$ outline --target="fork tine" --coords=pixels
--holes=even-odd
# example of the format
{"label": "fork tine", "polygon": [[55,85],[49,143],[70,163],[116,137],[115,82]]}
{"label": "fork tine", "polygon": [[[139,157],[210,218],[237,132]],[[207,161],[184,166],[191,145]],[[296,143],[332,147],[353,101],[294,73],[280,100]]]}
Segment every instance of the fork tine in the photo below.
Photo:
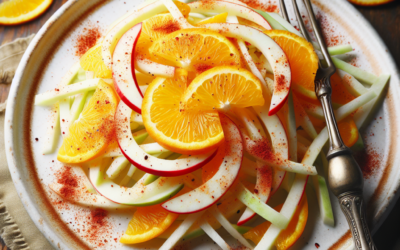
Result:
{"label": "fork tine", "polygon": [[299,27],[304,37],[308,42],[312,42],[312,40],[310,38],[308,33],[301,15],[298,7],[297,2],[296,0],[292,0],[294,10]]}
{"label": "fork tine", "polygon": [[280,9],[283,17],[285,20],[289,22],[289,18],[287,12],[284,0],[279,0],[280,5]]}
{"label": "fork tine", "polygon": [[336,69],[331,59],[329,54],[321,32],[316,20],[312,6],[310,0],[303,0],[305,4],[310,20],[315,36],[320,47],[321,51],[328,66],[329,67],[325,68],[326,72],[324,73],[331,75],[336,71]]}

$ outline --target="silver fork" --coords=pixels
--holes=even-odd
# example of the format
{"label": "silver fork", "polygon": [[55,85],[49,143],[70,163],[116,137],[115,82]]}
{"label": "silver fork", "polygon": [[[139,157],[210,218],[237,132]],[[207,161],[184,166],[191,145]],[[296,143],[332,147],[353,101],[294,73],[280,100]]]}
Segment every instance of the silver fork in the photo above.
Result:
{"label": "silver fork", "polygon": [[[326,67],[320,61],[315,80],[315,92],[322,105],[328,131],[330,143],[329,151],[327,157],[329,162],[328,177],[328,186],[334,194],[339,200],[340,206],[346,218],[353,236],[354,243],[357,250],[375,250],[377,249],[373,242],[366,220],[363,196],[362,196],[364,181],[362,173],[349,148],[345,146],[338,130],[337,124],[332,107],[331,99],[332,87],[331,89],[330,77],[335,73],[336,69],[331,59],[316,20],[310,0],[303,0],[309,16],[311,25],[325,61]],[[308,41],[311,42],[300,13],[296,0],[292,0],[295,13],[301,32]],[[280,0],[280,3],[283,17],[289,22],[284,0]]]}

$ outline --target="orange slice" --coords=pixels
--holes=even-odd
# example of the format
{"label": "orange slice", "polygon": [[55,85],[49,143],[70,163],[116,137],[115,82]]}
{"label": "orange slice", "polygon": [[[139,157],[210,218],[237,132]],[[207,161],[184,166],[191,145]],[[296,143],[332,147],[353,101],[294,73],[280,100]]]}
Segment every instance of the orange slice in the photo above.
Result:
{"label": "orange slice", "polygon": [[297,86],[293,86],[293,90],[302,95],[313,99],[317,99],[314,92],[315,87],[314,82],[315,77],[318,67],[318,58],[311,43],[310,43],[303,38],[296,35],[287,31],[277,30],[269,30],[264,32],[269,36],[283,49],[287,56],[289,61],[292,74],[292,82]]}
{"label": "orange slice", "polygon": [[[294,215],[287,228],[280,233],[276,241],[275,245],[278,250],[284,250],[288,249],[299,239],[303,232],[305,228],[307,222],[308,214],[308,205],[307,198],[304,194],[304,196]],[[251,240],[256,244],[258,244],[272,223],[267,221],[255,227],[243,235],[247,239]],[[280,211],[283,205],[283,203],[274,208],[276,211]]]}
{"label": "orange slice", "polygon": [[336,73],[332,75],[330,79],[331,80],[332,94],[332,102],[339,104],[345,104],[353,100],[355,97],[352,95],[350,93],[344,86],[340,77],[337,73]]}
{"label": "orange slice", "polygon": [[201,73],[211,68],[223,65],[240,66],[241,62],[239,52],[233,44],[225,37],[216,32],[205,29],[198,28],[194,29],[188,29],[177,31],[159,39],[152,44],[149,50],[155,58],[159,57],[165,59],[172,66],[179,67],[191,72]]}
{"label": "orange slice", "polygon": [[0,25],[14,25],[23,23],[31,20],[39,16],[48,9],[51,4],[54,0],[11,0],[7,1],[3,1],[0,5]]}
{"label": "orange slice", "polygon": [[101,49],[101,45],[99,44],[97,45],[96,45],[90,49],[82,56],[80,60],[80,64],[83,69],[87,71],[93,71],[94,73],[94,77],[97,78],[112,78],[112,71],[108,69],[103,60],[102,61]]}
{"label": "orange slice", "polygon": [[395,1],[393,0],[349,0],[349,2],[350,2],[357,5],[366,6],[375,6],[384,4],[389,3]]}
{"label": "orange slice", "polygon": [[349,147],[353,146],[357,141],[359,136],[359,133],[356,125],[353,119],[349,116],[338,123],[338,128],[343,141],[346,146]]}
{"label": "orange slice", "polygon": [[197,25],[202,25],[212,23],[225,23],[228,16],[228,12],[225,12],[206,19],[204,19],[197,23]]}
{"label": "orange slice", "polygon": [[261,83],[257,77],[247,70],[230,66],[220,66],[206,71],[195,78],[191,83],[182,98],[185,108],[191,110],[204,111],[206,110],[211,112],[216,110],[223,111],[228,111],[231,107],[242,108],[253,106],[262,106],[264,103],[264,99],[262,94]]}
{"label": "orange slice", "polygon": [[79,163],[88,161],[96,157],[104,151],[113,138],[114,128],[114,116],[118,103],[117,96],[112,87],[103,81],[100,80],[96,90],[89,102],[82,112],[79,118],[71,126],[69,130],[69,135],[64,139],[61,147],[58,152],[57,159],[62,162],[67,163]]}
{"label": "orange slice", "polygon": [[218,114],[216,111],[203,111],[197,112],[180,109],[181,99],[187,87],[187,71],[178,68],[173,79],[157,78],[151,83],[145,93],[142,105],[142,113],[143,121],[147,131],[152,138],[164,147],[169,149],[174,152],[185,154],[201,154],[217,147],[223,138],[223,133]]}
{"label": "orange slice", "polygon": [[158,236],[164,232],[177,218],[179,214],[174,214],[167,211],[160,206],[162,205],[153,205],[155,206],[138,207],[132,219],[129,223],[128,227],[124,235],[121,237],[120,242],[126,244],[134,244],[144,242],[154,238]]}

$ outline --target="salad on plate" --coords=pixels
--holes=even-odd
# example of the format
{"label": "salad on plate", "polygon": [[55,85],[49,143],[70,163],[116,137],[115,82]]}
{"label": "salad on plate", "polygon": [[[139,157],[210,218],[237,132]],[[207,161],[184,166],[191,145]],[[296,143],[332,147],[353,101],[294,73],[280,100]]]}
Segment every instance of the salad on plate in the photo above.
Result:
{"label": "salad on plate", "polygon": [[[154,0],[145,2],[113,23],[98,43],[87,51],[69,71],[56,89],[35,95],[35,106],[52,106],[54,115],[42,145],[42,154],[57,154],[57,160],[71,171],[79,182],[69,179],[71,185],[81,190],[78,195],[68,195],[63,184],[55,181],[49,185],[50,189],[67,201],[78,205],[109,210],[135,209],[127,229],[119,240],[122,244],[137,244],[160,238],[165,240],[160,249],[172,249],[181,241],[207,235],[222,249],[232,249],[216,230],[223,228],[246,249],[287,249],[294,245],[304,231],[308,219],[307,182],[314,190],[320,212],[320,218],[326,226],[335,227],[335,221],[326,180],[327,169],[326,146],[328,139],[322,108],[314,92],[314,81],[320,53],[315,44],[307,42],[298,30],[276,13],[254,9],[237,0],[202,0],[189,3],[170,0]],[[352,45],[340,45],[327,48],[338,71],[332,78],[332,98],[340,132],[346,145],[356,151],[365,147],[359,132],[384,97],[384,90],[390,76],[386,75],[376,76],[343,61],[340,56],[353,50]],[[275,207],[269,201],[276,196],[284,202]]]}

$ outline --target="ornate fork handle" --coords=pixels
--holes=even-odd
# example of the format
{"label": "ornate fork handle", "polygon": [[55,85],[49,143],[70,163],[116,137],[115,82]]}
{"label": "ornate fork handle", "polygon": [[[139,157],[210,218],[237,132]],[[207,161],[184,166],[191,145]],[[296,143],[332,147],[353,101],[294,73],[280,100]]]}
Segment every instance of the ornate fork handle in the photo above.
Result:
{"label": "ornate fork handle", "polygon": [[319,80],[315,80],[316,94],[322,105],[326,121],[328,132],[330,139],[330,148],[327,157],[329,161],[328,180],[328,184],[333,193],[338,197],[341,208],[346,218],[352,233],[353,239],[357,250],[376,250],[366,221],[364,205],[362,194],[363,186],[364,182],[362,173],[357,163],[353,157],[349,148],[344,145],[339,132],[331,103],[331,89],[329,77],[317,77]]}
{"label": "ornate fork handle", "polygon": [[340,196],[339,200],[341,208],[346,218],[353,236],[353,239],[357,250],[369,249],[373,250],[377,250],[372,240],[370,232],[366,221],[365,214],[363,198],[361,193],[354,192],[352,193],[346,193]]}

